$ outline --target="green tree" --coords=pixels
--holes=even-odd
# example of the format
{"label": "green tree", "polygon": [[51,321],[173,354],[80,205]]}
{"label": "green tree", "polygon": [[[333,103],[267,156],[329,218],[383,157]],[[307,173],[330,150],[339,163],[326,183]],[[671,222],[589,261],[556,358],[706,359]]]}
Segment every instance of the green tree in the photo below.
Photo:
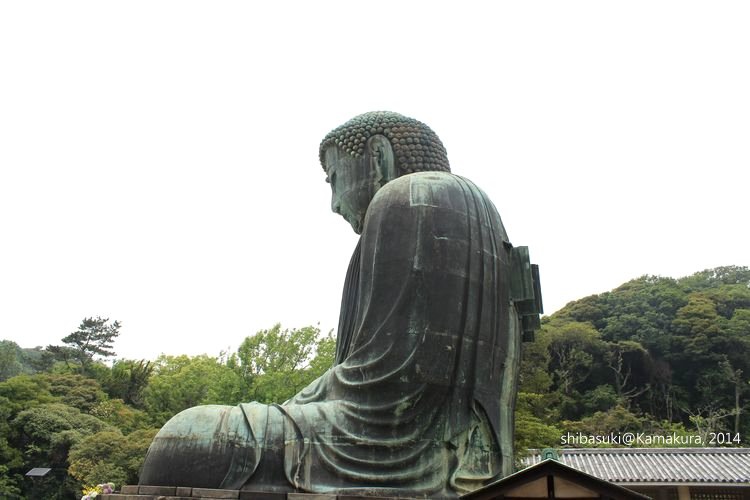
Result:
{"label": "green tree", "polygon": [[[569,303],[562,309],[553,315],[555,319],[569,321],[573,321],[583,323],[590,323],[598,330],[604,329],[610,316],[612,315],[610,301],[610,292],[601,294],[588,296],[578,300]],[[549,316],[542,319],[549,321]]]}
{"label": "green tree", "polygon": [[10,412],[9,418],[12,418],[20,412],[24,410],[40,404],[55,402],[57,399],[51,393],[49,389],[49,383],[38,375],[19,375],[0,383],[0,398],[4,397],[7,402],[5,406]]}
{"label": "green tree", "polygon": [[688,277],[678,280],[681,286],[690,291],[703,290],[711,288],[717,288],[723,285],[728,285],[741,284],[746,286],[750,286],[750,268],[742,266],[723,266],[718,268],[709,269],[696,273]]}
{"label": "green tree", "polygon": [[120,399],[107,399],[100,402],[89,411],[90,414],[111,425],[118,428],[124,434],[151,427],[151,423],[148,415],[143,411],[133,408],[125,403]]}
{"label": "green tree", "polygon": [[628,407],[630,406],[630,400],[649,390],[648,379],[649,365],[650,358],[648,353],[639,342],[628,340],[606,343],[606,350],[604,354],[605,363],[613,375],[613,386],[618,399],[618,404]]}
{"label": "green tree", "polygon": [[550,322],[544,335],[549,335],[549,349],[551,357],[550,367],[553,374],[556,387],[563,394],[569,396],[576,390],[583,388],[581,384],[585,382],[595,367],[595,360],[600,359],[605,346],[600,337],[599,333],[591,324],[575,322]]}
{"label": "green tree", "polygon": [[527,393],[540,394],[548,393],[552,383],[552,376],[550,373],[550,365],[551,357],[549,348],[549,344],[551,339],[550,335],[538,335],[533,342],[523,342],[519,372],[519,391]]}
{"label": "green tree", "polygon": [[323,336],[318,335],[313,359],[309,362],[309,374],[311,381],[319,377],[329,369],[333,367],[336,349],[336,340],[330,331],[327,335]]}
{"label": "green tree", "polygon": [[23,365],[23,373],[31,374],[41,372],[51,371],[53,369],[56,359],[54,355],[41,346],[38,346],[33,348],[22,348],[22,354],[21,361]]}
{"label": "green tree", "polygon": [[528,449],[540,449],[559,446],[562,433],[558,427],[546,422],[547,407],[547,398],[538,394],[518,393],[515,415],[515,443],[516,463],[523,457]]}
{"label": "green tree", "polygon": [[718,333],[719,327],[716,305],[708,296],[702,293],[693,293],[688,298],[688,303],[677,311],[676,317],[672,323],[676,333],[684,337],[685,347],[689,345],[698,349],[705,347],[708,335]]}
{"label": "green tree", "polygon": [[55,350],[62,359],[68,361],[72,355],[77,361],[85,372],[95,356],[110,357],[116,355],[112,349],[114,341],[118,337],[121,325],[118,320],[111,323],[109,319],[97,316],[86,318],[82,321],[77,330],[62,339],[62,342],[67,345]]}
{"label": "green tree", "polygon": [[605,411],[616,406],[621,401],[621,397],[616,392],[612,385],[606,384],[602,384],[591,390],[587,391],[582,395],[581,402],[582,407],[586,410],[586,414],[591,414],[598,411]]}
{"label": "green tree", "polygon": [[147,386],[150,378],[154,370],[154,365],[151,361],[141,360],[117,360],[113,364],[106,377],[103,377],[102,386],[111,398],[118,398],[123,400],[127,404],[139,408],[143,408],[143,392]]}
{"label": "green tree", "polygon": [[647,349],[655,356],[663,356],[671,351],[671,323],[677,310],[686,304],[686,292],[681,289],[676,280],[653,276],[643,276],[622,285],[607,295],[608,311],[604,326],[600,329],[603,339],[607,341],[618,341],[627,340],[636,341]]}
{"label": "green tree", "polygon": [[177,356],[162,355],[156,360],[154,372],[143,394],[146,411],[156,425],[160,425],[180,411],[200,404],[222,404],[233,405],[240,402],[243,391],[243,382],[240,376],[231,368],[216,358],[205,355],[190,357],[185,355]]}
{"label": "green tree", "polygon": [[735,421],[734,428],[735,432],[740,432],[740,418],[747,405],[743,400],[750,389],[750,360],[747,355],[750,350],[750,306],[749,308],[735,309],[730,319],[726,325],[726,335],[733,340],[731,352],[733,356],[727,356],[728,370],[730,374],[729,381],[734,385],[733,390],[735,402]]}
{"label": "green tree", "polygon": [[23,366],[19,358],[21,357],[21,349],[15,342],[8,340],[0,340],[0,382],[19,374],[22,372]]}
{"label": "green tree", "polygon": [[0,498],[14,498],[20,496],[21,492],[19,485],[21,485],[23,478],[17,471],[23,465],[23,458],[20,450],[13,447],[9,441],[11,438],[11,429],[9,423],[13,415],[11,408],[10,400],[4,396],[0,396]]}
{"label": "green tree", "polygon": [[84,485],[93,485],[105,482],[114,482],[118,487],[124,484],[138,484],[138,473],[143,463],[148,448],[158,429],[143,429],[124,435],[116,430],[105,430],[85,437],[70,449],[68,473]]}
{"label": "green tree", "polygon": [[106,395],[97,381],[79,374],[67,373],[47,373],[35,375],[37,378],[45,382],[49,392],[63,403],[67,405],[78,409],[84,412],[88,412],[94,407],[102,401],[106,399]]}
{"label": "green tree", "polygon": [[24,461],[23,468],[27,470],[34,467],[51,467],[55,473],[32,485],[34,491],[26,491],[25,495],[32,498],[70,498],[79,494],[80,485],[63,473],[67,467],[68,453],[71,447],[87,436],[101,431],[114,429],[98,419],[69,406],[59,403],[46,403],[21,411],[11,423],[11,435],[15,438],[11,445],[23,453]]}
{"label": "green tree", "polygon": [[[723,415],[718,420],[709,416],[707,422],[724,422],[726,417],[741,413],[746,386],[746,378],[742,375],[750,372],[750,362],[746,354],[750,346],[750,333],[745,328],[743,309],[736,309],[728,304],[744,305],[742,300],[736,301],[737,295],[733,289],[735,285],[720,285],[715,289],[703,289],[690,294],[686,305],[678,311],[673,323],[675,347],[674,352],[669,358],[679,387],[679,405],[683,412],[694,420],[702,415]],[[740,421],[738,416],[733,427],[739,429]],[[723,314],[719,314],[720,307]]]}
{"label": "green tree", "polygon": [[231,364],[242,377],[248,388],[246,399],[266,403],[281,403],[294,395],[332,366],[335,352],[335,341],[331,335],[321,337],[319,328],[311,326],[295,329],[282,329],[279,323],[270,329],[261,331],[243,341]]}
{"label": "green tree", "polygon": [[[18,484],[21,484],[22,478],[19,474],[11,474],[9,466],[0,463],[0,498],[5,498],[10,499],[17,498],[21,498],[22,491]],[[3,458],[1,454],[0,458]]]}
{"label": "green tree", "polygon": [[[562,427],[568,431],[575,432],[580,432],[587,435],[601,436],[605,436],[611,433],[639,432],[643,431],[644,427],[645,418],[621,406],[616,406],[604,411],[599,411],[576,422],[570,421],[566,421],[562,423]],[[607,443],[603,443],[598,446],[605,447],[611,446]]]}
{"label": "green tree", "polygon": [[24,454],[40,464],[48,463],[54,466],[64,466],[70,446],[85,436],[111,427],[95,417],[81,412],[77,409],[60,403],[46,403],[20,412],[11,424],[18,432],[19,438],[24,447]]}

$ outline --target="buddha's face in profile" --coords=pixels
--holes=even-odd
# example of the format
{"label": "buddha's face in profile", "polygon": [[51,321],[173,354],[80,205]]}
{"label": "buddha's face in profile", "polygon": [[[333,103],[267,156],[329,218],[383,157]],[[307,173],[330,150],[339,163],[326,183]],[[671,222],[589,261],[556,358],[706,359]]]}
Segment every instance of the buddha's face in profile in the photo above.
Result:
{"label": "buddha's face in profile", "polygon": [[[332,211],[342,216],[352,227],[357,234],[361,234],[367,209],[375,194],[382,185],[394,176],[388,174],[384,175],[381,167],[383,155],[380,150],[367,148],[364,154],[356,157],[348,154],[337,146],[333,145],[325,149],[325,165],[327,176],[326,182],[330,183],[332,192],[331,207]],[[386,171],[393,171],[392,165]]]}
{"label": "buddha's face in profile", "polygon": [[354,157],[341,150],[338,146],[331,146],[325,150],[325,160],[327,177],[326,181],[330,184],[332,193],[331,204],[332,211],[342,216],[352,227],[357,234],[361,233],[367,208],[375,193],[380,186],[375,182],[375,176],[366,155]]}

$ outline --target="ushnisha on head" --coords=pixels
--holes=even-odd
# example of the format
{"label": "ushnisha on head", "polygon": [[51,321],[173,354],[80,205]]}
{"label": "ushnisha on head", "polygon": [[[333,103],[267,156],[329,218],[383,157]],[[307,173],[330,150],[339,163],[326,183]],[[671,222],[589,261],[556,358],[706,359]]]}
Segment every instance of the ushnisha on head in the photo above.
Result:
{"label": "ushnisha on head", "polygon": [[388,182],[402,175],[423,171],[437,171],[450,172],[446,151],[437,135],[426,125],[416,120],[391,112],[377,111],[359,115],[327,134],[320,145],[319,156],[332,190],[331,209],[347,220],[357,234],[361,234],[367,209],[376,192]]}

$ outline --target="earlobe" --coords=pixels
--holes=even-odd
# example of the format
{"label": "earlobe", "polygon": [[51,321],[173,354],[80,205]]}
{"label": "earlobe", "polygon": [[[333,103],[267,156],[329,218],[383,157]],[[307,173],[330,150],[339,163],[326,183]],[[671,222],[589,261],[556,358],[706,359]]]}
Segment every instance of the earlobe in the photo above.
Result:
{"label": "earlobe", "polygon": [[385,136],[378,134],[369,138],[368,143],[368,148],[370,155],[371,166],[376,174],[376,179],[381,186],[396,178],[397,174],[392,145]]}

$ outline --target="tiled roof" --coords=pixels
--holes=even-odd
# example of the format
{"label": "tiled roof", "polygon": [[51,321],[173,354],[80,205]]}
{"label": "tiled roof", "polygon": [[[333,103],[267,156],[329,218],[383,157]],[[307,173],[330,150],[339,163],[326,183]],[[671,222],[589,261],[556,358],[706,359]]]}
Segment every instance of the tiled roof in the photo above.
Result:
{"label": "tiled roof", "polygon": [[[575,448],[559,450],[561,463],[604,480],[620,483],[750,483],[750,448]],[[532,465],[541,461],[540,453],[532,449],[532,454],[525,460],[527,465]]]}

